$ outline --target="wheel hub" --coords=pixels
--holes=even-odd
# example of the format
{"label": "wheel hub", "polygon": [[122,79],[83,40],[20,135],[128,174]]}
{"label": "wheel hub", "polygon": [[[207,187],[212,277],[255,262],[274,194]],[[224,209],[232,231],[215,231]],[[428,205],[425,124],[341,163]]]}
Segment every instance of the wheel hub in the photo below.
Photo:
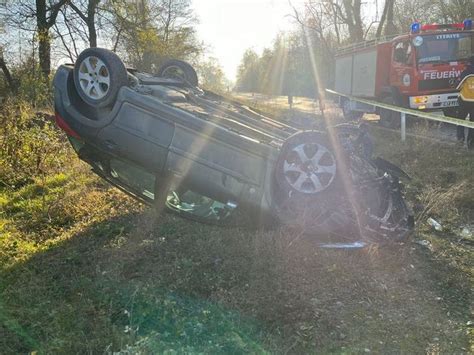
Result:
{"label": "wheel hub", "polygon": [[303,164],[300,166],[302,170],[303,171],[307,173],[309,175],[314,172],[316,172],[318,171],[318,167],[313,165],[311,161],[310,161],[305,164]]}
{"label": "wheel hub", "polygon": [[79,70],[79,80],[80,86],[83,92],[89,99],[98,100],[102,99],[108,94],[110,87],[110,76],[108,68],[102,60],[93,56],[88,56],[80,63]]}
{"label": "wheel hub", "polygon": [[313,143],[304,143],[294,147],[289,153],[284,162],[283,171],[286,180],[292,188],[299,192],[310,194],[316,193],[325,190],[332,182],[336,173],[336,169],[335,158],[329,150],[321,144]]}

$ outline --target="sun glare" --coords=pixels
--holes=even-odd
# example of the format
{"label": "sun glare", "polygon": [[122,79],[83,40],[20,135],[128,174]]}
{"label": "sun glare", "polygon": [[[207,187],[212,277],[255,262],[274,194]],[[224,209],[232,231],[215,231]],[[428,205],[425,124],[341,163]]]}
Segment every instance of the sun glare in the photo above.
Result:
{"label": "sun glare", "polygon": [[[216,57],[220,62],[228,79],[235,80],[236,71],[245,49],[252,48],[260,52],[266,47],[271,47],[276,35],[280,32],[290,29],[293,23],[291,16],[292,10],[290,3],[286,0],[194,0],[193,5],[199,17],[198,35],[205,43],[209,44],[209,54]],[[296,0],[291,2],[296,6],[302,4],[303,0]]]}

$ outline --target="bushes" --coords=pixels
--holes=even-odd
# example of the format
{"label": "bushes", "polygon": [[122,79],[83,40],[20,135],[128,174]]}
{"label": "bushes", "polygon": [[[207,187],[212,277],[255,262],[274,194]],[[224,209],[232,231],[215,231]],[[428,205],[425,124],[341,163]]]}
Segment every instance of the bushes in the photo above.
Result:
{"label": "bushes", "polygon": [[2,185],[13,186],[26,183],[36,177],[44,177],[49,173],[56,172],[67,159],[68,154],[67,147],[60,133],[56,128],[49,112],[35,110],[30,102],[19,98],[7,98],[0,111],[0,178]]}
{"label": "bushes", "polygon": [[55,173],[63,162],[67,160],[68,151],[64,142],[64,138],[55,126],[52,113],[53,98],[51,82],[45,79],[34,60],[30,58],[24,62],[10,69],[15,84],[14,89],[9,90],[4,86],[0,86],[0,96],[4,97],[0,110],[0,188],[6,186],[11,187],[21,185],[40,177],[44,179],[48,173]]}
{"label": "bushes", "polygon": [[53,102],[53,97],[51,81],[43,75],[38,65],[32,57],[26,59],[26,61],[12,67],[10,73],[12,77],[12,85],[8,84],[4,76],[0,72],[0,97],[4,97],[13,96],[17,99],[27,101],[34,108],[42,109],[51,107]]}

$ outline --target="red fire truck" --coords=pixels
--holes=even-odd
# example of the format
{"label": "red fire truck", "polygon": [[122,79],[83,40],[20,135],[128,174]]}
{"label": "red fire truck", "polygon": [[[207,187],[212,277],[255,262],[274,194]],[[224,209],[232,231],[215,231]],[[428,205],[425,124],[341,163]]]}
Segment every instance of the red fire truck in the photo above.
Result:
{"label": "red fire truck", "polygon": [[[462,23],[441,25],[431,24],[422,25],[418,23],[412,24],[410,33],[389,39],[368,41],[342,48],[336,54],[335,90],[340,93],[419,110],[443,110],[446,115],[453,116],[458,105],[457,79],[465,67],[468,59],[474,55],[474,34],[472,20],[468,19]],[[399,123],[399,114],[388,110],[380,109],[341,97],[339,103],[347,119],[358,119],[366,112],[379,113],[382,124],[391,125]]]}

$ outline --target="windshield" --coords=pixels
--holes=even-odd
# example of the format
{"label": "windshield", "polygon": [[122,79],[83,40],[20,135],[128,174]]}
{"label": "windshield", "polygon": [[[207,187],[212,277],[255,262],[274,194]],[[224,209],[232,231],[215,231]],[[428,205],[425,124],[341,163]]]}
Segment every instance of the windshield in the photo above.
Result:
{"label": "windshield", "polygon": [[418,64],[426,63],[455,61],[469,58],[470,56],[474,54],[473,45],[473,33],[442,33],[442,34],[419,36],[414,39],[413,42],[416,47],[417,57]]}

